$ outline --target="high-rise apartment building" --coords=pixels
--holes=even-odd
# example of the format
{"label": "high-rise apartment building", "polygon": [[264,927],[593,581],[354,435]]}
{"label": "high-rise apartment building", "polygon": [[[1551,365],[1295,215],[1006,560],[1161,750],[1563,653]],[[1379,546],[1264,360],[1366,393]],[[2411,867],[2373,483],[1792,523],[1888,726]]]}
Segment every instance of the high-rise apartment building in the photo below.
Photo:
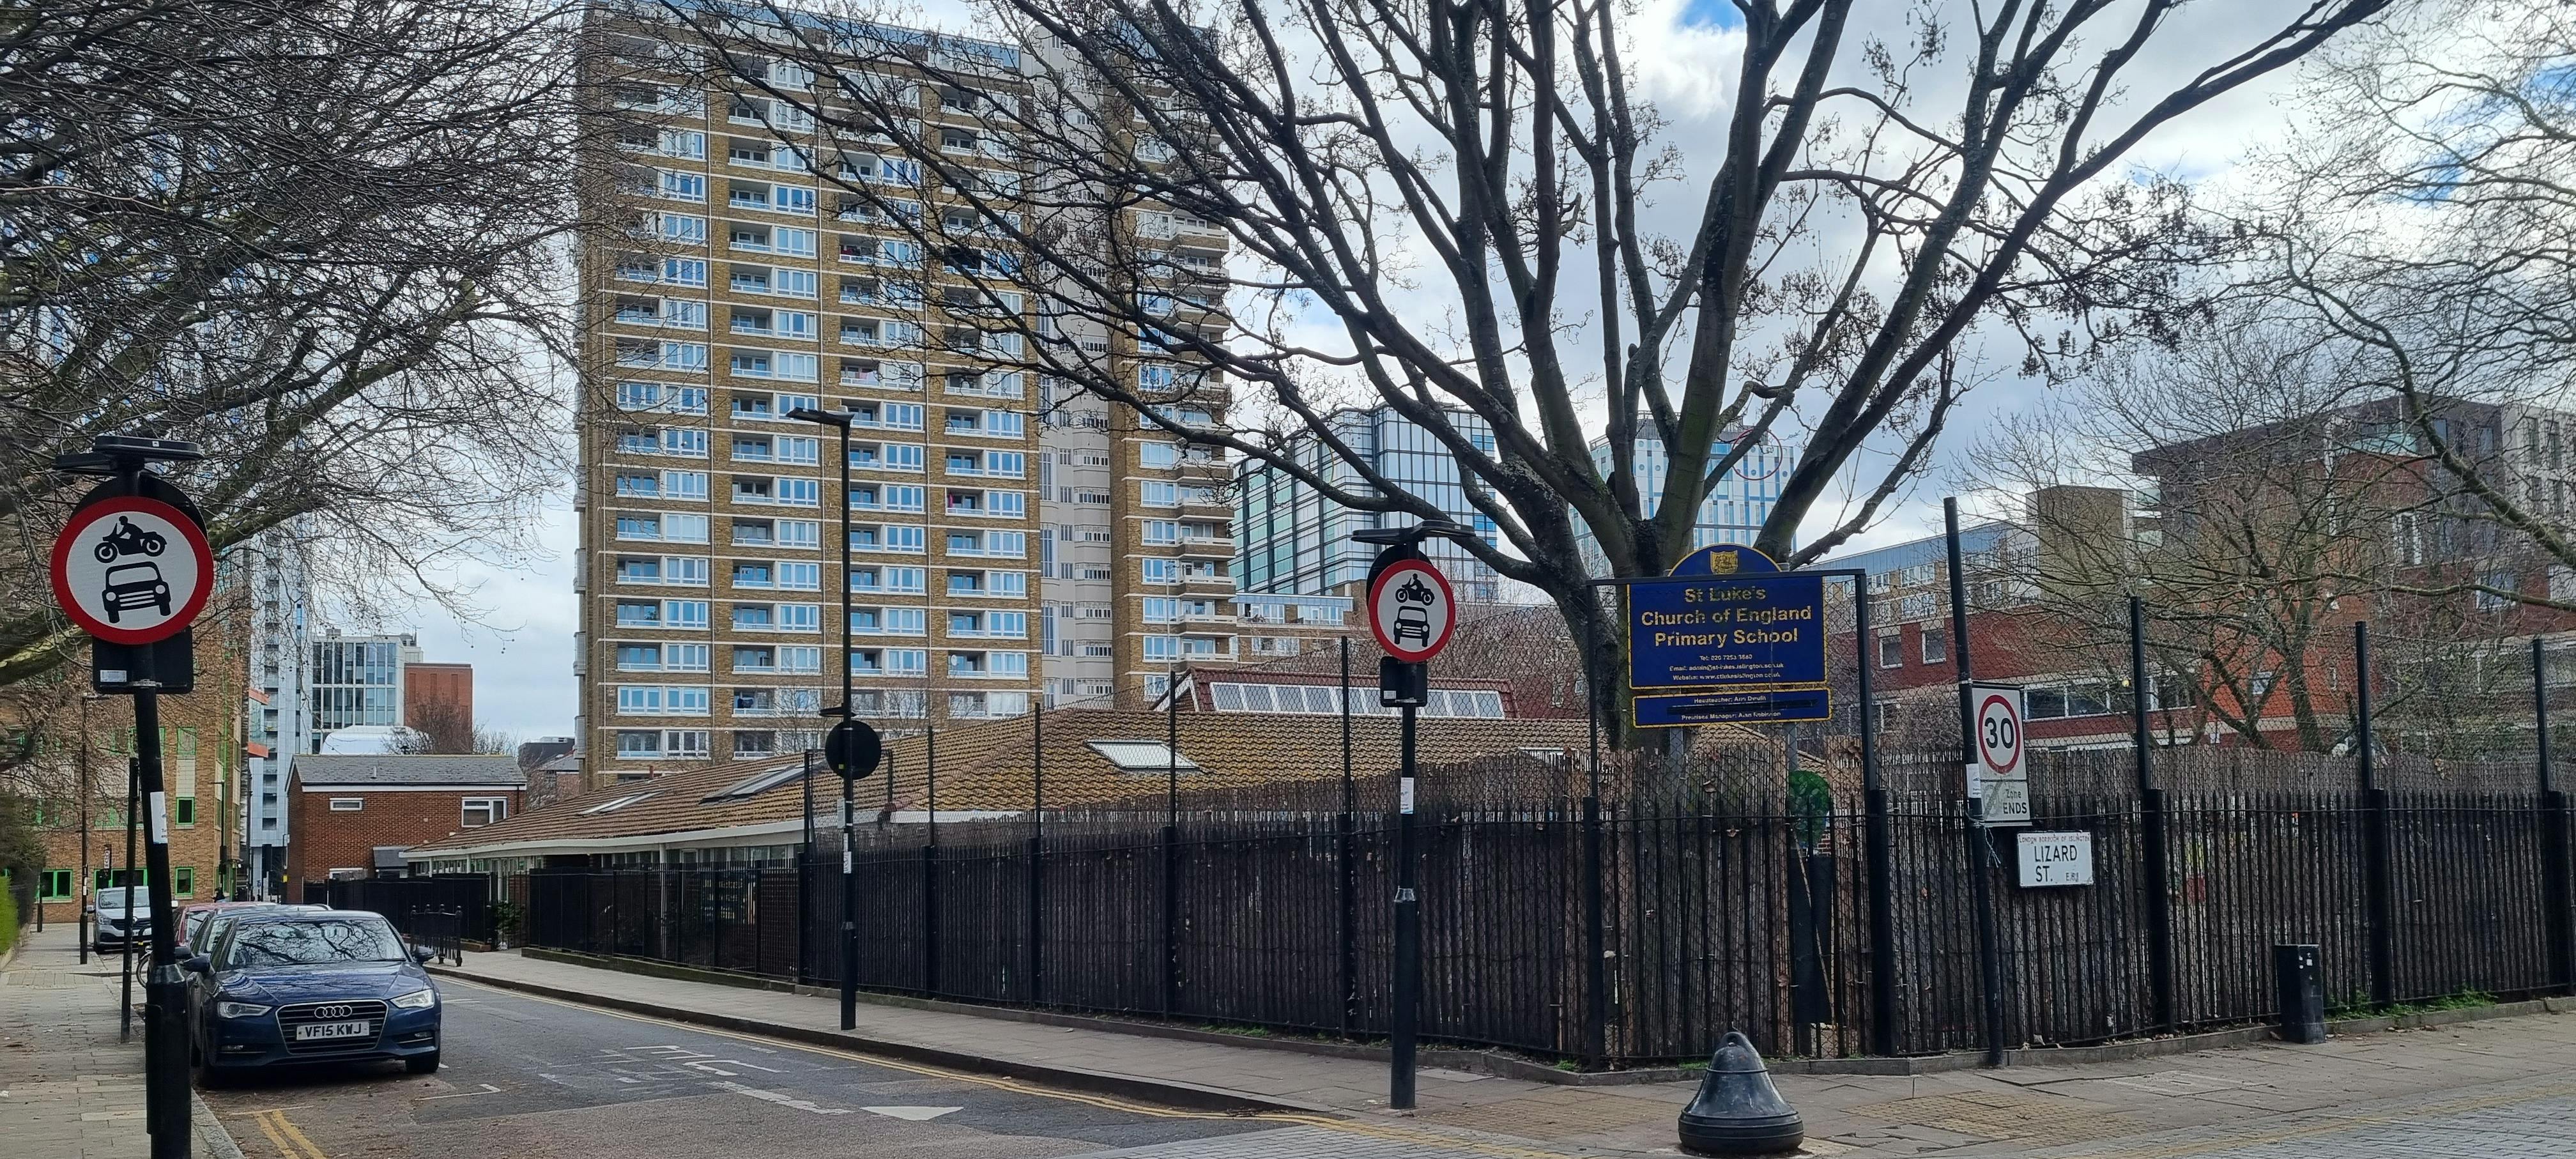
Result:
{"label": "high-rise apartment building", "polygon": [[[1418,521],[1411,515],[1356,511],[1332,502],[1321,492],[1268,463],[1246,459],[1236,473],[1241,550],[1237,569],[1244,591],[1277,595],[1357,595],[1378,548],[1349,538],[1358,529],[1410,526]],[[1455,457],[1434,436],[1390,408],[1342,414],[1334,419],[1334,434],[1382,477],[1433,503],[1450,519],[1493,543],[1498,532],[1491,520],[1468,504]],[[1433,538],[1422,545],[1464,602],[1495,602],[1503,597],[1504,582],[1494,569],[1453,542]],[[1320,440],[1305,434],[1289,448],[1297,463],[1339,487],[1366,494],[1373,486]],[[1494,445],[1489,425],[1472,412],[1451,411],[1446,421],[1475,445],[1490,452]]]}
{"label": "high-rise apartment building", "polygon": [[309,751],[311,726],[309,680],[312,659],[310,583],[300,545],[289,531],[275,531],[253,538],[237,555],[248,592],[248,644],[240,841],[249,881],[272,883],[284,869],[291,816],[285,786],[288,761],[297,753]]}
{"label": "high-rise apartment building", "polygon": [[[589,783],[651,775],[676,763],[796,751],[817,743],[840,678],[841,588],[852,592],[853,713],[897,733],[945,720],[1020,715],[1042,690],[1057,700],[1150,698],[1170,664],[1235,655],[1226,457],[1032,371],[1022,332],[1048,334],[1101,359],[1178,424],[1225,422],[1223,387],[1178,360],[1138,357],[1132,336],[1086,332],[1044,310],[1044,287],[1023,283],[1001,240],[926,252],[911,224],[931,219],[952,238],[978,221],[947,180],[883,141],[856,141],[833,127],[855,122],[853,91],[901,106],[990,203],[1010,204],[1022,174],[986,113],[1025,84],[1016,48],[906,32],[943,78],[842,61],[823,79],[753,35],[721,54],[724,76],[679,28],[603,17],[590,32],[607,85],[611,141],[586,160],[585,215],[624,227],[624,237],[585,253],[579,280],[589,338],[581,391],[579,737]],[[1194,270],[1220,270],[1228,242],[1211,224],[1142,208],[1129,213],[1126,240]],[[850,417],[850,487],[842,495],[833,427],[791,417],[806,408]],[[847,576],[837,546],[843,501],[854,517]],[[1197,307],[1173,294],[1175,325]],[[818,24],[799,43],[828,43]]]}
{"label": "high-rise apartment building", "polygon": [[[1770,513],[1796,457],[1776,441],[1766,440],[1751,448],[1706,496],[1694,520],[1691,550],[1720,544],[1753,545]],[[1644,511],[1655,512],[1662,503],[1670,462],[1662,443],[1649,427],[1638,432],[1630,465]],[[1611,575],[1611,568],[1588,528],[1579,519],[1576,524],[1579,548],[1588,571],[1597,577]],[[1596,469],[1607,475],[1614,463],[1607,440],[1595,440],[1590,447]],[[1713,450],[1721,456],[1745,435],[1739,431],[1723,434]]]}

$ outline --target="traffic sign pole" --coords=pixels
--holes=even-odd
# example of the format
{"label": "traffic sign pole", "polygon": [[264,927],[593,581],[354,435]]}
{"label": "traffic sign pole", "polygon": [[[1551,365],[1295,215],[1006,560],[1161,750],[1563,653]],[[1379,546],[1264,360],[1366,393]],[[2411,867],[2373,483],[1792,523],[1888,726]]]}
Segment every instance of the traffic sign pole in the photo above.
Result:
{"label": "traffic sign pole", "polygon": [[98,439],[92,452],[56,459],[57,470],[106,477],[78,506],[53,545],[48,573],[58,604],[69,618],[94,638],[93,683],[102,691],[130,692],[135,698],[135,739],[130,795],[142,808],[151,931],[149,971],[145,987],[146,1121],[152,1159],[183,1159],[193,1150],[184,982],[177,961],[169,849],[169,824],[158,694],[193,688],[193,659],[186,632],[213,590],[214,560],[199,517],[178,489],[146,472],[149,462],[202,459],[194,444],[111,436]]}
{"label": "traffic sign pole", "polygon": [[[1971,792],[1966,803],[1970,822],[1966,830],[1968,869],[1975,918],[1983,1008],[1986,1066],[2002,1066],[2005,1044],[1999,944],[1991,878],[1996,860],[1993,840],[1985,826],[1983,795]],[[1955,497],[1944,497],[1944,509],[1953,652],[1957,672],[1963,772],[1978,764],[1972,699],[1974,694],[1963,557]]]}
{"label": "traffic sign pole", "polygon": [[1421,981],[1420,908],[1415,829],[1418,707],[1427,699],[1427,662],[1446,647],[1458,620],[1455,595],[1444,575],[1413,546],[1423,532],[1391,542],[1372,563],[1366,599],[1370,629],[1388,658],[1381,666],[1381,703],[1400,707],[1400,760],[1395,841],[1395,893],[1393,901],[1393,986],[1390,1031],[1389,1108],[1403,1110],[1416,1106],[1416,1062]]}
{"label": "traffic sign pole", "polygon": [[840,817],[841,850],[840,1029],[855,1030],[857,953],[854,838],[855,832],[854,780],[872,774],[883,759],[882,737],[873,726],[848,714],[849,701],[845,695],[842,717],[825,738],[826,764],[841,778]]}

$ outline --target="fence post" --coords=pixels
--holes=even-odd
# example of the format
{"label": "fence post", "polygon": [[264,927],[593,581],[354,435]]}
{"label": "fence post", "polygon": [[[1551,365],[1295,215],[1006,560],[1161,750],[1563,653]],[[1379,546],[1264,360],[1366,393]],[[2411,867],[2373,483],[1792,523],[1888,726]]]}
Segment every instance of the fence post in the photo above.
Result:
{"label": "fence post", "polygon": [[1600,793],[1601,751],[1599,729],[1604,694],[1596,664],[1598,603],[1586,621],[1585,684],[1589,754],[1587,793],[1583,801],[1583,856],[1585,997],[1582,1048],[1586,1065],[1597,1070],[1605,1065],[1607,1052],[1607,990],[1602,816]]}
{"label": "fence post", "polygon": [[2359,753],[2358,769],[2367,812],[2365,840],[2366,899],[2369,928],[2373,1003],[2383,1007],[2395,1002],[2392,838],[2390,793],[2377,784],[2367,624],[2366,620],[2354,623],[2356,682],[2356,717],[2355,740]]}
{"label": "fence post", "polygon": [[922,948],[923,988],[925,995],[935,996],[939,988],[937,860],[937,846],[926,842],[921,849]]}
{"label": "fence post", "polygon": [[2146,670],[2143,600],[2133,595],[2128,600],[2133,741],[2140,803],[2140,829],[2148,926],[2149,974],[2153,1024],[2169,1031],[2176,1023],[2175,989],[2165,804],[2164,792],[2155,783],[2148,709],[2152,688]]}
{"label": "fence post", "polygon": [[1163,1015],[1169,1018],[1177,1011],[1180,967],[1179,932],[1179,847],[1176,824],[1167,822],[1162,831],[1163,964],[1160,1007]]}
{"label": "fence post", "polygon": [[1869,897],[1871,1053],[1887,1057],[1899,1054],[1897,997],[1898,987],[1894,926],[1894,897],[1891,801],[1878,767],[1875,738],[1875,708],[1870,648],[1873,644],[1866,574],[1852,576],[1855,611],[1855,644],[1859,707],[1859,743],[1864,795],[1866,861],[1869,878]]}
{"label": "fence post", "polygon": [[2576,990],[2576,897],[2571,897],[2570,867],[2571,835],[2568,795],[2556,787],[2552,758],[2544,642],[2536,636],[2531,642],[2538,782],[2542,807],[2543,899],[2546,909],[2547,960],[2552,981],[2560,990]]}
{"label": "fence post", "polygon": [[1034,1006],[1043,1003],[1042,970],[1043,944],[1042,940],[1043,862],[1042,828],[1044,774],[1043,755],[1043,716],[1046,694],[1043,686],[1038,693],[1032,724],[1032,799],[1030,835],[1026,842],[1028,862],[1026,938],[1028,943],[1026,968],[1028,1001]]}
{"label": "fence post", "polygon": [[1336,828],[1336,858],[1338,903],[1340,1032],[1348,1036],[1355,1022],[1357,995],[1356,885],[1354,859],[1355,792],[1353,769],[1349,636],[1339,639],[1342,796]]}

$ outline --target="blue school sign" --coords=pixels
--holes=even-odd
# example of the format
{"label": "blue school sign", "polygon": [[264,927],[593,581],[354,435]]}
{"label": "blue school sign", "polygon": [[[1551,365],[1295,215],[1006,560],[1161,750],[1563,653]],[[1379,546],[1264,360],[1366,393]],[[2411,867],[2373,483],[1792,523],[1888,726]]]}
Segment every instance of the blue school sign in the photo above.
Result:
{"label": "blue school sign", "polygon": [[1637,695],[1636,723],[1650,727],[1731,721],[1824,719],[1827,715],[1823,574],[1779,572],[1772,560],[1748,547],[1703,548],[1683,560],[1670,578],[1629,583],[1630,685]]}

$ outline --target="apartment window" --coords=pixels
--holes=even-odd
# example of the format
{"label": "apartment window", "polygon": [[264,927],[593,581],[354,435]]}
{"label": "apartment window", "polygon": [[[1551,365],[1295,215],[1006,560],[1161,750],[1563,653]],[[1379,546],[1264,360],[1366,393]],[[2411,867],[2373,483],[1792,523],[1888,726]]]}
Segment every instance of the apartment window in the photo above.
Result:
{"label": "apartment window", "polygon": [[1904,661],[1901,634],[1886,634],[1878,637],[1878,666],[1890,668],[1901,666]]}
{"label": "apartment window", "polygon": [[1947,660],[1947,638],[1945,629],[1926,628],[1921,631],[1920,650],[1922,661],[1927,664],[1939,663]]}
{"label": "apartment window", "polygon": [[1179,505],[1178,485],[1170,482],[1144,481],[1139,483],[1140,493],[1140,501],[1141,505],[1167,507]]}
{"label": "apartment window", "polygon": [[196,822],[196,800],[192,797],[177,797],[172,800],[172,823],[181,827],[192,827]]}
{"label": "apartment window", "polygon": [[1166,559],[1149,559],[1140,561],[1142,583],[1170,585],[1180,583],[1180,568],[1179,561]]}
{"label": "apartment window", "polygon": [[1179,449],[1171,444],[1158,442],[1146,442],[1138,445],[1139,465],[1149,468],[1166,468],[1176,466],[1180,458]]}
{"label": "apartment window", "polygon": [[707,626],[708,602],[703,600],[671,600],[663,602],[663,610],[666,626],[677,628],[702,628]]}
{"label": "apartment window", "polygon": [[71,869],[46,869],[39,872],[38,900],[64,901],[73,899],[75,871]]}
{"label": "apartment window", "polygon": [[461,828],[474,828],[494,823],[505,819],[507,814],[507,798],[467,798],[462,801],[461,816]]}
{"label": "apartment window", "polygon": [[328,810],[335,812],[348,812],[363,811],[365,803],[363,798],[331,798],[328,802]]}
{"label": "apartment window", "polygon": [[1161,520],[1148,520],[1144,522],[1143,542],[1150,545],[1167,545],[1177,543],[1179,536],[1179,524],[1173,521]]}
{"label": "apartment window", "polygon": [[194,897],[194,867],[181,866],[172,868],[172,893],[174,897]]}

